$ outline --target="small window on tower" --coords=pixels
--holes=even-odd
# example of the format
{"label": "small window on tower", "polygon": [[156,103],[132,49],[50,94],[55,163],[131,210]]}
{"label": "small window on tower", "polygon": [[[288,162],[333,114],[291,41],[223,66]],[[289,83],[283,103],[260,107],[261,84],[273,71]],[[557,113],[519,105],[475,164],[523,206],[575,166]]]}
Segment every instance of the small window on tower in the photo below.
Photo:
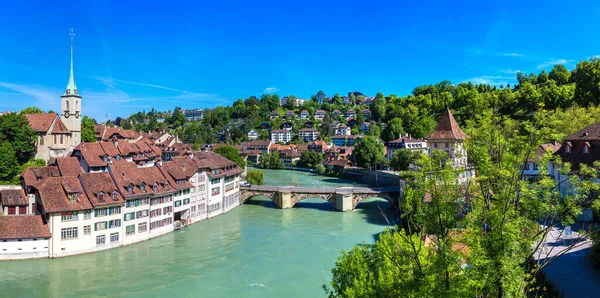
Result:
{"label": "small window on tower", "polygon": [[[69,102],[67,99],[66,104],[66,110],[69,110]],[[69,89],[67,89],[67,95],[69,93]]]}

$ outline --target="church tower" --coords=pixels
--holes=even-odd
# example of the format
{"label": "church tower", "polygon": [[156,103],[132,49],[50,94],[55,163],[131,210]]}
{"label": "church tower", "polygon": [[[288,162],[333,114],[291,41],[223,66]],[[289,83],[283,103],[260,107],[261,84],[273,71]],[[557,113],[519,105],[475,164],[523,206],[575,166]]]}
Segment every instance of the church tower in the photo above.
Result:
{"label": "church tower", "polygon": [[78,145],[81,141],[81,120],[82,116],[81,109],[82,104],[81,99],[74,81],[73,60],[73,47],[74,35],[72,27],[70,30],[70,72],[68,84],[65,92],[61,97],[61,101],[62,121],[72,133],[71,141],[71,145],[74,146]]}

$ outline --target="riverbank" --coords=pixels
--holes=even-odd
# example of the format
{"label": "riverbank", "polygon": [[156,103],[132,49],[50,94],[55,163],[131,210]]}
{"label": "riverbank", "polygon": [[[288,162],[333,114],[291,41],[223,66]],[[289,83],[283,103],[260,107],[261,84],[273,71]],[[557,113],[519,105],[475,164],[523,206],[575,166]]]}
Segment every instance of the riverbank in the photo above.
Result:
{"label": "riverbank", "polygon": [[267,170],[274,171],[295,171],[311,173],[315,174],[317,176],[322,176],[332,178],[339,178],[345,181],[350,181],[367,186],[375,186],[379,187],[388,186],[399,186],[400,180],[399,176],[395,174],[377,171],[377,172],[369,170],[355,168],[345,169],[343,175],[340,177],[336,177],[324,175],[317,175],[314,169],[295,167],[288,167],[285,169],[264,169],[256,167],[247,167],[249,168],[263,171]]}
{"label": "riverbank", "polygon": [[[309,199],[298,203],[295,208],[280,210],[269,199],[257,197],[225,214],[168,234],[134,245],[88,254],[74,256],[66,258],[0,262],[0,271],[4,273],[0,285],[6,297],[23,296],[66,297],[94,296],[157,297],[168,296],[191,297],[324,297],[321,285],[331,280],[331,271],[341,250],[348,250],[360,243],[373,244],[387,225],[381,209],[389,215],[394,213],[390,203],[380,199],[369,199],[359,204],[354,212],[338,212],[327,202],[317,199]],[[265,181],[272,185],[286,185],[290,180],[301,186],[324,187],[361,185],[351,181],[342,184],[339,180],[303,172],[266,170]]]}

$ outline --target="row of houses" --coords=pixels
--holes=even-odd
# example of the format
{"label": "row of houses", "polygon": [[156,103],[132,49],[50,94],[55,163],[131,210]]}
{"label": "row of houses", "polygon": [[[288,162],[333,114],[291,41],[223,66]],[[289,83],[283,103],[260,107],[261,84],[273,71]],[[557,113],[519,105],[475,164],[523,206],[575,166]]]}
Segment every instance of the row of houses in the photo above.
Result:
{"label": "row of houses", "polygon": [[[288,110],[284,113],[283,118],[289,119],[293,119],[297,118],[302,119],[310,119],[312,114],[307,110],[302,110],[297,117],[295,112],[291,110]],[[323,110],[316,110],[314,113],[314,118],[317,120],[323,120],[328,113],[327,111]],[[354,109],[350,109],[345,113],[343,115],[345,119],[348,120],[356,117],[356,112]],[[342,111],[336,109],[329,114],[336,119],[342,116]],[[270,113],[270,119],[276,119],[282,117],[278,111],[275,110]],[[368,108],[364,108],[362,111],[363,116],[366,118],[371,118],[371,112]]]}
{"label": "row of houses", "polygon": [[[118,149],[123,146],[114,147],[114,142],[82,143],[81,151],[75,151],[72,157],[57,158],[54,164],[42,167],[29,167],[22,174],[22,186],[0,190],[0,259],[17,259],[41,257],[59,257],[108,249],[139,242],[171,232],[176,229],[226,212],[239,205],[239,178],[243,170],[235,163],[212,152],[198,152],[174,157],[169,161],[156,160],[152,165],[148,163],[140,164]],[[111,159],[107,162],[100,158],[98,153],[106,147],[117,150],[110,154]],[[90,166],[91,160],[103,164],[98,166]],[[118,159],[113,156],[124,156]]]}

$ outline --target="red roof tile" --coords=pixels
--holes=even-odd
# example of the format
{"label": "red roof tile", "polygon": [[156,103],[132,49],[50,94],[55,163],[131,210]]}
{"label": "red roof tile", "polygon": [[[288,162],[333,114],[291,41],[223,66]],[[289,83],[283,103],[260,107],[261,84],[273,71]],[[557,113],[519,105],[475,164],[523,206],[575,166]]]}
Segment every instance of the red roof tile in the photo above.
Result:
{"label": "red roof tile", "polygon": [[[117,188],[108,172],[102,172],[100,173],[86,173],[81,175],[80,177],[82,185],[89,199],[93,206],[103,206],[124,203],[125,201],[117,190]],[[104,195],[101,201],[98,195]],[[114,193],[115,198],[112,197]]]}
{"label": "red roof tile", "polygon": [[45,166],[41,167],[29,167],[23,171],[21,175],[23,178],[26,186],[31,186],[36,187],[40,184],[46,179],[50,177],[59,177],[60,173],[57,166]]}
{"label": "red roof tile", "polygon": [[429,140],[464,140],[467,136],[461,129],[452,114],[448,107],[441,116],[441,117],[436,127],[432,133],[426,138]]}
{"label": "red roof tile", "polygon": [[64,157],[60,158],[57,158],[56,161],[61,176],[77,176],[83,172],[78,160],[76,157]]}
{"label": "red roof tile", "polygon": [[[47,179],[38,187],[39,191],[39,195],[42,202],[43,208],[46,213],[73,211],[92,209],[92,207],[77,177],[52,177]],[[71,193],[75,194],[71,201],[68,196]]]}
{"label": "red roof tile", "polygon": [[52,133],[71,133],[70,131],[62,121],[60,118],[56,118],[52,131]]}
{"label": "red roof tile", "polygon": [[23,190],[24,189],[4,189],[0,190],[0,197],[2,205],[3,206],[7,206],[28,205],[29,201]]}
{"label": "red roof tile", "polygon": [[48,132],[51,126],[54,121],[59,116],[55,113],[44,113],[40,114],[26,114],[24,115],[27,119],[30,124],[31,128],[37,132]]}
{"label": "red roof tile", "polygon": [[44,224],[41,216],[27,215],[17,216],[0,216],[0,239],[14,239],[37,238],[49,238],[51,237],[48,226]]}

